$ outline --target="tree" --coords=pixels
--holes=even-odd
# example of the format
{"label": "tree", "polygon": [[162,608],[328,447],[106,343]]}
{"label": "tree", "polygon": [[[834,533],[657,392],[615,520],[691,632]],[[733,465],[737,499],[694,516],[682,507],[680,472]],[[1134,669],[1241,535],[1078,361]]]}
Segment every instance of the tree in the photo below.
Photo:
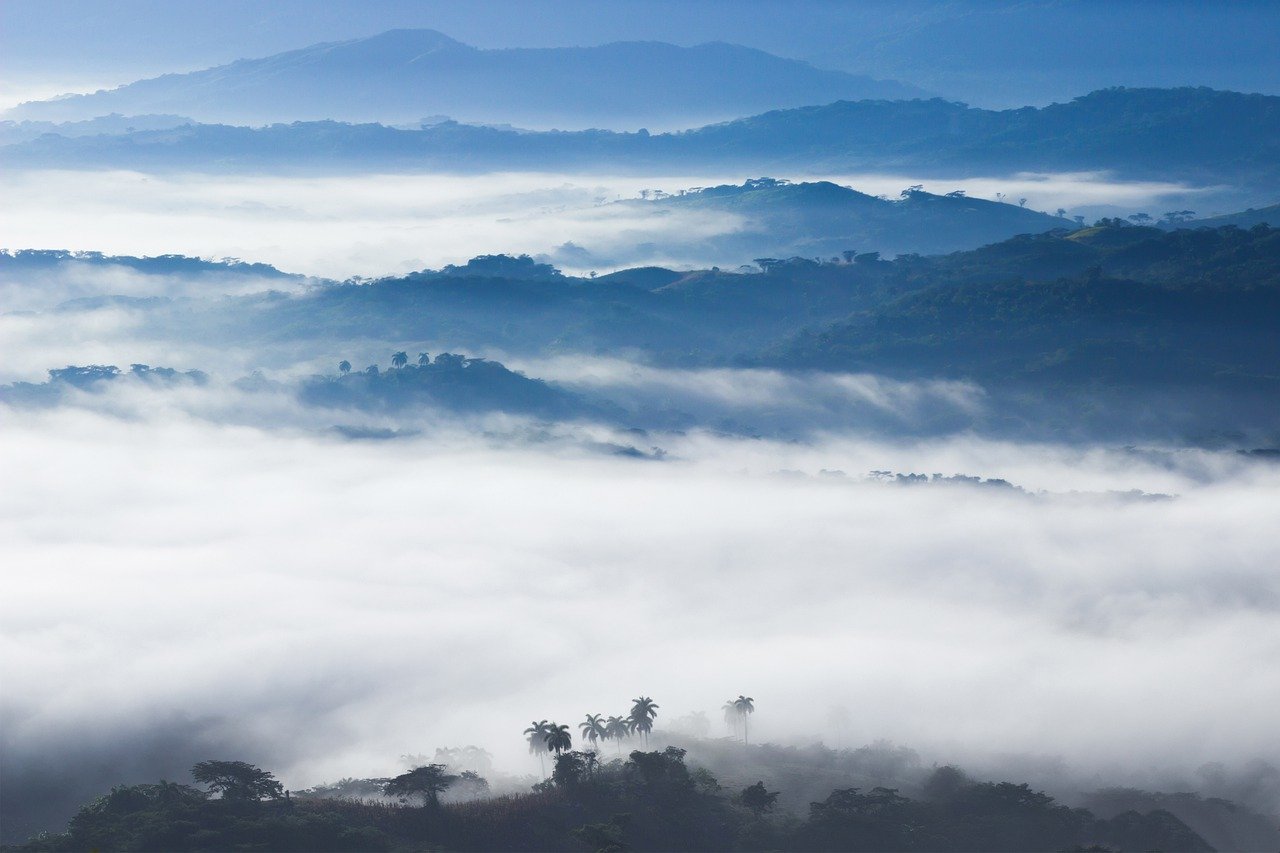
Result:
{"label": "tree", "polygon": [[643,734],[646,747],[648,744],[648,738],[652,728],[652,723],[656,719],[658,706],[652,699],[646,696],[642,696],[632,700],[633,706],[630,712],[629,717],[632,726]]}
{"label": "tree", "polygon": [[545,742],[548,749],[555,752],[558,756],[572,747],[572,740],[568,725],[563,725],[552,722],[548,725],[545,737]]}
{"label": "tree", "polygon": [[590,754],[574,751],[567,751],[557,755],[555,762],[552,777],[555,786],[563,788],[571,788],[576,786],[588,772],[586,756]]}
{"label": "tree", "polygon": [[617,746],[619,757],[621,754],[621,743],[631,732],[628,719],[620,716],[609,716],[605,723],[605,738],[615,740]]}
{"label": "tree", "polygon": [[591,742],[593,749],[597,749],[599,741],[608,737],[606,726],[600,714],[587,714],[583,723],[578,723],[583,739]]}
{"label": "tree", "polygon": [[417,795],[422,797],[424,807],[429,805],[433,808],[439,806],[439,795],[460,778],[456,775],[448,774],[446,766],[439,764],[430,764],[412,770],[388,781],[383,789],[386,795],[401,798]]}
{"label": "tree", "polygon": [[763,815],[763,813],[773,808],[779,796],[779,792],[768,792],[761,780],[743,790],[739,797],[740,803],[758,817]]}
{"label": "tree", "polygon": [[425,352],[420,352],[418,355],[417,364],[423,367],[427,366],[430,362],[430,358],[429,353]]}
{"label": "tree", "polygon": [[349,361],[344,359],[345,360],[340,361],[338,365],[339,372],[343,375],[350,373],[352,366]]}
{"label": "tree", "polygon": [[734,708],[742,721],[743,727],[744,744],[749,742],[749,721],[750,715],[754,713],[754,701],[752,697],[746,697],[740,694],[738,698],[733,701]]}
{"label": "tree", "polygon": [[526,728],[523,733],[527,737],[530,753],[538,756],[543,775],[545,776],[545,755],[548,751],[547,737],[549,722],[545,720],[532,722],[530,727]]}
{"label": "tree", "polygon": [[723,717],[725,722],[732,730],[735,736],[738,734],[739,727],[741,723],[741,718],[737,707],[732,699],[722,705]]}
{"label": "tree", "polygon": [[193,766],[191,772],[196,781],[209,787],[211,792],[219,794],[224,801],[257,802],[265,798],[280,799],[284,794],[282,785],[272,774],[247,763],[239,761],[203,761]]}
{"label": "tree", "polygon": [[1128,218],[1137,225],[1143,226],[1152,223],[1152,218],[1149,214],[1142,212],[1128,216]]}
{"label": "tree", "polygon": [[407,353],[403,351],[398,351],[393,354],[391,360],[392,366],[398,369],[404,367],[408,361]]}

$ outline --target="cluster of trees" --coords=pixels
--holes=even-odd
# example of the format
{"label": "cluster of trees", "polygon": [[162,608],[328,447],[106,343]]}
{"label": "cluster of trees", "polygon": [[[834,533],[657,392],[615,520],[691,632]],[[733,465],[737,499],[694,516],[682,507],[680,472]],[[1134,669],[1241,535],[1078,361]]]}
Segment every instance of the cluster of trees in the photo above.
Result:
{"label": "cluster of trees", "polygon": [[[598,753],[600,744],[604,741],[614,740],[621,756],[621,741],[638,734],[642,736],[646,746],[660,707],[652,698],[643,695],[632,700],[632,707],[626,715],[587,714],[583,722],[578,724],[582,739],[591,745],[591,752]],[[535,721],[522,732],[527,739],[530,753],[538,756],[545,776],[545,756],[551,752],[558,758],[572,749],[573,738],[569,726],[545,720]]]}
{"label": "cluster of trees", "polygon": [[[450,353],[444,353],[438,354],[433,362],[428,352],[419,352],[416,361],[416,367],[421,368],[435,367],[445,369],[463,368],[472,363],[484,361],[484,359],[467,358],[463,356]],[[393,353],[390,359],[390,367],[395,370],[401,370],[411,367],[408,352],[401,350]],[[339,375],[344,376],[351,374],[353,368],[350,360],[344,359],[337,364]],[[362,372],[367,375],[376,376],[381,372],[377,362],[366,367]]]}
{"label": "cluster of trees", "polygon": [[522,412],[542,417],[566,417],[590,411],[590,407],[573,394],[508,369],[499,362],[447,352],[432,355],[421,351],[414,360],[406,350],[392,352],[389,369],[382,370],[377,363],[355,372],[349,359],[338,362],[338,375],[316,376],[303,383],[298,393],[304,403],[333,407],[372,409],[395,409],[419,405],[473,412],[495,410]]}

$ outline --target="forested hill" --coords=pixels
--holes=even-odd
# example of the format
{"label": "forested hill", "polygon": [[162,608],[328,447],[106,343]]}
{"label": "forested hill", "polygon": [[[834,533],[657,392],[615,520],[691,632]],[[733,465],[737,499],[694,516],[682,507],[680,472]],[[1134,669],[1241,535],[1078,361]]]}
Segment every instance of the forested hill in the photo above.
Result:
{"label": "forested hill", "polygon": [[39,250],[25,249],[13,251],[0,250],[0,279],[50,271],[61,268],[76,267],[99,269],[117,267],[148,275],[196,275],[207,274],[249,276],[270,279],[298,279],[303,277],[283,272],[268,264],[246,262],[232,258],[211,260],[174,254],[145,257],[108,255],[93,251]]}
{"label": "forested hill", "polygon": [[[1038,233],[1076,225],[1072,221],[1011,204],[966,197],[961,191],[939,196],[911,187],[894,200],[869,195],[827,181],[795,183],[760,177],[738,185],[721,185],[673,195],[658,193],[649,199],[616,203],[647,212],[701,211],[741,216],[741,226],[726,233],[692,239],[696,256],[721,259],[720,263],[742,263],[762,255],[781,257],[827,257],[853,251],[878,251],[886,257],[904,253],[935,254],[963,250],[1004,240],[1019,234]],[[663,248],[668,251],[681,240],[673,236]]]}
{"label": "forested hill", "polygon": [[1021,171],[1109,171],[1120,177],[1242,186],[1263,192],[1280,192],[1280,97],[1191,88],[1101,90],[1063,104],[1003,111],[983,110],[941,100],[835,102],[826,105],[776,111],[680,133],[619,133],[599,130],[532,132],[443,121],[415,130],[328,121],[280,124],[259,128],[207,125],[73,138],[52,134],[0,149],[0,158],[11,166],[171,168],[209,170],[270,168],[274,169],[391,168],[468,172],[517,168],[564,169],[604,168],[628,174],[674,168],[739,169],[758,173],[805,169],[838,171],[909,170],[918,175],[956,176]]}
{"label": "forested hill", "polygon": [[642,353],[658,362],[682,364],[752,363],[794,368],[960,377],[997,384],[1032,380],[1080,384],[1244,387],[1275,394],[1280,357],[1280,230],[1263,227],[1165,231],[1110,222],[1099,227],[1016,238],[971,251],[933,257],[905,256],[889,262],[870,252],[826,261],[762,258],[763,273],[624,271],[596,280],[567,277],[526,259],[527,270],[515,277],[505,264],[479,259],[468,267],[375,282],[326,287],[296,298],[233,302],[237,327],[262,335],[444,340],[475,350],[493,346],[508,352]]}

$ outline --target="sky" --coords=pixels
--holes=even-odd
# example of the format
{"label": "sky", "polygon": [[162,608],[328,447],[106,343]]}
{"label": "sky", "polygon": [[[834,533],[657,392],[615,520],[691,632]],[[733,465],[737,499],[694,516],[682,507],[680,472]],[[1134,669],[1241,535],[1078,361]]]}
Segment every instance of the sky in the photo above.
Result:
{"label": "sky", "polygon": [[1197,3],[1188,1],[1105,3],[1100,0],[1034,0],[1030,2],[834,2],[830,0],[703,0],[697,3],[645,0],[602,3],[591,0],[486,0],[463,4],[430,0],[283,0],[267,4],[243,0],[124,0],[108,3],[97,0],[6,0],[0,9],[0,103],[113,86],[166,72],[191,70],[330,41],[366,36],[397,27],[435,28],[465,43],[488,48],[591,45],[621,40],[659,40],[685,45],[726,40],[830,68],[897,79],[980,106],[1016,106],[1072,97],[1106,85],[1202,85],[1270,92],[1280,91],[1280,67],[1270,35],[1280,26],[1280,7],[1266,2]]}

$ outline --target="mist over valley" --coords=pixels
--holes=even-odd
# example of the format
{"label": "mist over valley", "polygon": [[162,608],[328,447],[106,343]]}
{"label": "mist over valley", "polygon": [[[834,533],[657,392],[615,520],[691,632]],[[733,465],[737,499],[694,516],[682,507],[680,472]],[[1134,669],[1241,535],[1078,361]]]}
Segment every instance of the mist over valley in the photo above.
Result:
{"label": "mist over valley", "polygon": [[[761,36],[783,4],[763,3],[738,26],[715,4],[669,13],[689,38],[658,37],[659,3],[620,5],[587,24],[566,5],[362,8],[329,0],[285,42],[273,22],[208,24],[213,50],[175,32],[189,63],[138,43],[135,74],[104,40],[84,61],[30,59],[36,10],[23,7],[6,34],[31,88],[114,61],[123,86],[13,106],[0,119],[0,522],[0,841],[6,850],[1271,850],[1280,818],[1279,702],[1280,250],[1277,97],[1265,62],[1234,92],[1226,61],[1189,48],[1185,76],[1130,58],[1040,62],[1010,46],[1008,66],[1032,69],[1004,90],[966,49],[892,58],[888,46],[986,27],[1072,39],[1106,13],[1090,4],[922,4],[918,15],[834,5]],[[1228,29],[1266,16],[1248,3],[1231,12],[1194,11]],[[1155,33],[1183,32],[1173,8],[1134,10]],[[506,43],[475,28],[509,15],[530,41]],[[559,17],[572,44],[549,43],[534,9]],[[81,19],[39,18],[74,41]],[[156,4],[141,34],[175,13]]]}

